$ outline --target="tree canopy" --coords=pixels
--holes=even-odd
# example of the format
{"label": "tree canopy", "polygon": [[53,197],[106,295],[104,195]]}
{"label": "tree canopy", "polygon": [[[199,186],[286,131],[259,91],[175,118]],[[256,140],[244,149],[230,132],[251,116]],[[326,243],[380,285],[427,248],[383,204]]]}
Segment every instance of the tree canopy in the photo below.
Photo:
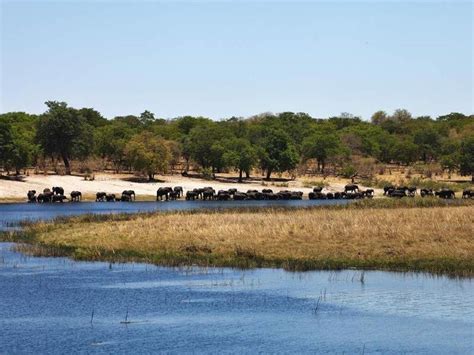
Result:
{"label": "tree canopy", "polygon": [[474,132],[474,116],[455,112],[433,118],[426,116],[415,117],[405,109],[398,109],[391,113],[380,110],[374,113],[369,120],[344,112],[339,115],[325,119],[312,117],[305,113],[282,112],[278,114],[264,113],[247,118],[233,117],[216,121],[200,116],[187,116],[164,119],[147,110],[138,115],[126,114],[108,119],[92,108],[72,108],[64,102],[47,101],[45,112],[39,116],[20,112],[8,112],[0,115],[0,165],[5,172],[14,171],[18,174],[21,169],[38,164],[38,160],[49,158],[63,162],[67,174],[71,172],[71,161],[84,160],[88,158],[101,159],[103,165],[117,170],[130,169],[152,178],[157,173],[162,173],[178,167],[184,174],[191,168],[207,172],[211,175],[226,171],[237,171],[240,180],[259,170],[268,180],[276,173],[293,172],[305,166],[315,166],[313,172],[325,174],[329,166],[333,173],[347,172],[355,158],[366,159],[376,162],[406,165],[418,162],[429,164],[436,163],[442,168],[451,172],[457,170],[466,175],[472,174],[472,151]]}

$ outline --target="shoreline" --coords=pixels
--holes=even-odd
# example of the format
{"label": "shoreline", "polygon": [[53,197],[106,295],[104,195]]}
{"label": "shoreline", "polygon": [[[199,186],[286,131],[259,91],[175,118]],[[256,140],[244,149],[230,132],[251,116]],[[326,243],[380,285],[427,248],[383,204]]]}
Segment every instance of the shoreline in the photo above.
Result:
{"label": "shoreline", "polygon": [[[51,222],[26,223],[23,231],[4,233],[0,239],[24,244],[21,251],[38,256],[64,256],[79,260],[118,262],[143,262],[165,266],[195,266],[252,268],[271,267],[294,271],[359,269],[404,272],[425,272],[453,277],[474,278],[474,243],[472,221],[474,202],[459,200],[455,203],[436,200],[397,201],[380,199],[335,206],[315,206],[304,208],[253,208],[156,212],[148,213],[105,215],[89,215],[59,218]],[[407,221],[397,226],[399,220]],[[251,223],[262,227],[256,229]],[[420,230],[419,225],[427,226]]]}
{"label": "shoreline", "polygon": [[[55,175],[33,175],[25,176],[23,181],[0,179],[0,202],[5,201],[27,201],[27,190],[36,190],[39,194],[45,187],[50,189],[54,186],[60,186],[64,188],[66,197],[69,197],[69,193],[74,190],[81,191],[85,199],[95,199],[95,193],[102,191],[119,195],[125,190],[134,190],[138,200],[143,199],[156,198],[156,192],[159,187],[176,186],[182,186],[185,191],[203,187],[212,186],[216,191],[222,189],[236,188],[240,191],[246,191],[252,189],[261,190],[268,187],[276,192],[283,190],[301,191],[306,195],[312,191],[312,185],[320,184],[325,187],[325,191],[329,192],[342,191],[349,180],[345,179],[314,180],[296,179],[283,182],[279,181],[258,181],[252,180],[243,183],[218,180],[207,180],[199,178],[182,177],[181,175],[168,175],[151,182],[141,182],[131,181],[131,175],[121,174],[96,174],[94,181],[86,180],[79,176]],[[375,188],[375,192],[378,196],[384,190]],[[360,183],[360,188],[367,188]]]}

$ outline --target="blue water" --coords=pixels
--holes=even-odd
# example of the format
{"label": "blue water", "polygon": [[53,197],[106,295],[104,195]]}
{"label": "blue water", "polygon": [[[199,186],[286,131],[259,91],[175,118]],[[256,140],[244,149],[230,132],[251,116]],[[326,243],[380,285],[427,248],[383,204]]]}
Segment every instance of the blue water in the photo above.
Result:
{"label": "blue water", "polygon": [[291,208],[296,207],[321,206],[347,203],[351,200],[288,200],[246,201],[178,201],[156,202],[135,202],[129,203],[125,202],[103,203],[91,202],[42,204],[14,203],[0,204],[0,230],[14,229],[19,222],[24,221],[49,220],[61,216],[68,216],[86,214],[137,213],[138,212],[183,210],[204,209],[223,209],[249,207],[286,207]]}
{"label": "blue water", "polygon": [[[360,271],[292,273],[274,269],[240,270],[194,267],[183,269],[166,268],[142,264],[113,264],[94,262],[75,262],[65,258],[45,258],[27,257],[11,250],[12,244],[0,243],[0,354],[27,353],[46,354],[87,353],[154,353],[158,352],[185,353],[305,353],[388,354],[411,353],[436,354],[473,354],[474,286],[472,280],[459,280],[415,274],[405,274],[365,271],[363,284]],[[128,310],[128,323],[123,325]]]}

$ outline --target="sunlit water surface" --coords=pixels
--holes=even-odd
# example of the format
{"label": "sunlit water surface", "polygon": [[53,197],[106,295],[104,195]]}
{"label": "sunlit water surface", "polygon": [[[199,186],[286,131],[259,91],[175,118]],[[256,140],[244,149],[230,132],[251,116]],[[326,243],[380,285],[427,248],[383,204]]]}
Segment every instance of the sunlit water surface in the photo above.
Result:
{"label": "sunlit water surface", "polygon": [[77,262],[64,258],[45,258],[27,257],[11,250],[12,244],[0,242],[0,354],[27,353],[61,354],[70,353],[121,353],[180,352],[245,353],[267,352],[276,353],[382,353],[473,354],[474,288],[472,281],[422,275],[379,272],[364,272],[363,279],[360,271],[292,273],[274,269],[242,270],[194,268],[180,269],[159,267],[143,264],[118,264]]}
{"label": "sunlit water surface", "polygon": [[18,222],[25,221],[48,220],[63,216],[70,216],[86,214],[106,214],[147,212],[162,211],[181,211],[203,209],[257,208],[268,207],[288,208],[344,204],[352,202],[351,200],[286,200],[264,201],[186,201],[143,202],[125,202],[103,203],[91,202],[69,203],[39,204],[21,203],[10,203],[0,204],[0,230],[14,229],[18,227]]}

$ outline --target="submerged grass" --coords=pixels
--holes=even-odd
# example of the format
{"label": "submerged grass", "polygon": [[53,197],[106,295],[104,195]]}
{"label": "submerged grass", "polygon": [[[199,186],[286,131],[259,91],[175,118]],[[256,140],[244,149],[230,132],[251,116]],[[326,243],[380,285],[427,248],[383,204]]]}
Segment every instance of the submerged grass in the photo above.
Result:
{"label": "submerged grass", "polygon": [[[61,218],[49,223],[28,224],[20,233],[10,233],[2,238],[35,245],[29,252],[35,255],[65,255],[81,260],[141,261],[170,266],[195,265],[241,267],[280,267],[290,270],[340,269],[349,268],[376,269],[403,271],[421,271],[465,277],[474,277],[474,205],[472,201],[460,200],[449,201],[416,198],[403,200],[382,199],[359,201],[344,206],[314,207],[299,209],[267,208],[263,209],[199,210],[182,212],[148,213],[133,215],[90,215],[68,218]],[[28,246],[22,245],[22,251],[28,252]]]}

